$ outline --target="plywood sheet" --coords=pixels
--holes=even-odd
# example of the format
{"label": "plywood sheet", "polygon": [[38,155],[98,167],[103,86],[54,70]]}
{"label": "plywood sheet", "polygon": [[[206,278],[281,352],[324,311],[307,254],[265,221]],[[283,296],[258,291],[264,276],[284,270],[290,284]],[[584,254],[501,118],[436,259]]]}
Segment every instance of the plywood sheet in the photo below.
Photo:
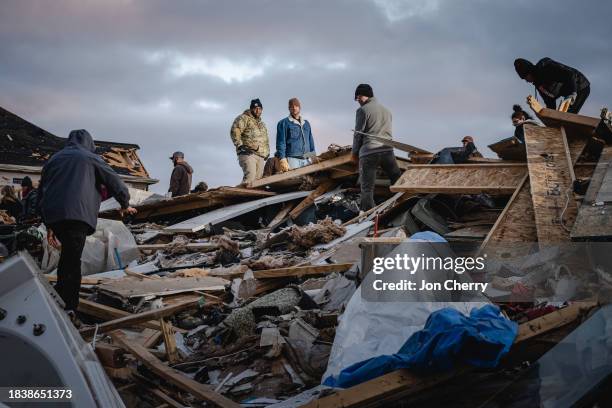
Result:
{"label": "plywood sheet", "polygon": [[570,156],[564,134],[560,128],[541,127],[525,125],[525,138],[532,200],[538,239],[539,243],[550,242],[563,242],[569,240],[569,229],[573,224],[576,217],[577,207],[572,190],[572,170]]}
{"label": "plywood sheet", "polygon": [[612,146],[607,146],[603,150],[596,168],[594,172],[582,205],[579,210],[577,218],[571,233],[572,240],[584,240],[588,239],[603,240],[608,240],[612,239],[612,203],[603,201],[599,201],[599,194],[612,166]]}
{"label": "plywood sheet", "polygon": [[225,286],[230,282],[221,278],[205,276],[205,277],[172,278],[150,279],[143,280],[133,277],[128,277],[119,279],[115,279],[109,282],[98,285],[97,290],[104,292],[112,296],[120,297],[125,299],[148,296],[158,296],[175,294],[184,292],[203,291],[223,291]]}
{"label": "plywood sheet", "polygon": [[269,205],[285,202],[305,197],[310,194],[310,191],[299,191],[290,193],[282,194],[247,202],[224,207],[202,214],[198,216],[170,226],[165,228],[164,231],[175,232],[181,232],[186,233],[199,231],[208,227],[247,213]]}
{"label": "plywood sheet", "polygon": [[409,165],[398,181],[390,189],[394,192],[403,192],[415,194],[424,193],[472,194],[486,193],[491,194],[512,194],[516,189],[527,172],[526,164],[518,163],[499,163],[491,164],[437,165]]}

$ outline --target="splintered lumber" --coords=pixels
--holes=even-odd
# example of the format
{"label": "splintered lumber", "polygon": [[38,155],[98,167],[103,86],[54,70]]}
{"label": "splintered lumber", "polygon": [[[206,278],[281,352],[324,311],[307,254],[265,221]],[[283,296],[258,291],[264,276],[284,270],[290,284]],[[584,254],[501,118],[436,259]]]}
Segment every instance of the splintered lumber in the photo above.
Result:
{"label": "splintered lumber", "polygon": [[582,204],[578,212],[577,218],[571,233],[572,240],[612,240],[612,203],[608,200],[603,199],[604,195],[599,196],[603,188],[611,189],[612,179],[612,146],[606,146],[603,150],[596,168],[593,175]]}
{"label": "splintered lumber", "polygon": [[249,183],[247,187],[252,188],[261,188],[303,176],[321,171],[333,169],[335,167],[341,166],[352,162],[352,158],[350,153],[322,161],[318,163],[291,170],[290,171],[262,178]]}
{"label": "splintered lumber", "polygon": [[118,331],[113,331],[111,335],[113,342],[130,353],[147,367],[151,371],[163,379],[191,394],[198,399],[219,407],[232,407],[239,408],[241,405],[234,402],[217,393],[209,386],[198,382],[186,376],[180,372],[164,364],[157,358],[141,345],[130,342],[122,332]]}
{"label": "splintered lumber", "polygon": [[[340,390],[328,396],[312,401],[302,408],[347,408],[380,406],[384,402],[398,401],[422,391],[439,385],[467,371],[470,367],[462,367],[447,373],[436,375],[420,375],[413,373],[407,369],[400,369],[346,389]],[[559,328],[571,323],[582,316],[591,309],[598,305],[594,302],[580,302],[549,314],[519,325],[518,335],[514,342],[515,346],[527,340]]]}
{"label": "splintered lumber", "polygon": [[[86,276],[81,278],[81,284],[84,285],[95,285],[99,284],[108,280],[109,279],[100,278],[96,278],[86,277]],[[45,278],[50,282],[57,282],[58,278],[58,275],[44,274]]]}
{"label": "splintered lumber", "polygon": [[295,206],[295,204],[290,202],[291,203],[284,203],[281,209],[270,222],[267,226],[267,228],[272,229],[276,228],[279,225],[285,221],[289,213]]}
{"label": "splintered lumber", "polygon": [[158,321],[160,322],[161,332],[163,337],[167,360],[171,365],[179,361],[179,356],[176,344],[176,340],[172,329],[172,325],[165,320],[165,318],[162,318]]}
{"label": "splintered lumber", "polygon": [[[188,301],[165,307],[151,310],[137,314],[133,314],[103,323],[98,325],[97,332],[102,333],[121,328],[134,326],[148,321],[162,318],[166,316],[172,315],[181,311],[198,307],[201,301],[199,300]],[[96,330],[96,327],[90,327],[79,330],[81,334],[84,337],[92,336]],[[161,329],[159,325],[156,329]]]}
{"label": "splintered lumber", "polygon": [[[204,242],[200,243],[187,243],[180,246],[188,249],[195,250],[203,252],[213,251],[219,248],[218,244],[213,242]],[[162,250],[167,249],[177,244],[173,243],[166,244],[146,244],[138,245],[138,249],[143,250]]]}
{"label": "splintered lumber", "polygon": [[[130,316],[134,315],[128,312],[95,302],[84,299],[79,299],[78,311],[87,315],[92,316],[105,321],[118,319],[124,317]],[[137,325],[137,326],[156,330],[160,330],[159,322],[152,320],[150,321],[146,321]]]}
{"label": "splintered lumber", "polygon": [[248,202],[232,205],[217,209],[168,227],[163,230],[178,233],[184,233],[197,232],[233,218],[270,205],[282,203],[296,199],[302,198],[310,194],[310,191],[297,191],[264,198]]}
{"label": "splintered lumber", "polygon": [[591,117],[572,113],[558,111],[558,110],[546,108],[539,103],[532,96],[528,96],[527,102],[538,117],[546,126],[553,127],[565,127],[569,136],[575,136],[590,137],[600,121],[600,118]]}
{"label": "splintered lumber", "polygon": [[569,228],[573,225],[577,211],[577,206],[573,196],[572,178],[572,170],[573,164],[571,163],[564,132],[559,128],[541,127],[529,125],[524,125],[525,139],[532,199],[535,217],[538,240],[541,243],[570,241]]}
{"label": "splintered lumber", "polygon": [[[221,187],[204,192],[188,194],[184,196],[176,197],[134,207],[139,211],[134,216],[136,220],[144,220],[153,217],[180,213],[185,211],[198,210],[223,206],[262,197],[274,196],[277,193],[261,190],[256,190],[238,187]],[[112,210],[100,213],[100,218],[120,219],[119,210]]]}
{"label": "splintered lumber", "polygon": [[526,161],[525,146],[516,138],[513,136],[501,140],[495,143],[488,145],[491,150],[497,154],[500,159],[518,161],[522,162]]}
{"label": "splintered lumber", "polygon": [[143,280],[133,277],[129,277],[117,279],[98,285],[96,289],[100,292],[117,298],[126,299],[150,296],[164,296],[186,292],[199,291],[223,291],[230,282],[224,279],[210,276],[198,276],[196,277],[178,277],[174,278],[166,277],[158,279],[147,279]]}
{"label": "splintered lumber", "polygon": [[397,141],[398,140],[389,139],[376,135],[361,132],[357,132],[368,136],[369,138],[374,140],[387,146],[390,146],[402,151],[410,153],[423,154],[432,154],[432,152],[407,144]]}
{"label": "splintered lumber", "polygon": [[336,272],[345,272],[354,264],[348,263],[342,263],[340,264],[318,265],[300,266],[254,271],[253,274],[256,279],[278,278],[297,277],[328,274]]}
{"label": "splintered lumber", "polygon": [[403,192],[412,194],[429,193],[458,194],[477,194],[481,193],[494,194],[512,194],[516,189],[527,172],[526,166],[522,163],[487,163],[485,164],[471,164],[449,165],[440,164],[420,165],[409,165],[398,181],[390,189],[394,192]]}
{"label": "splintered lumber", "polygon": [[322,195],[334,187],[338,183],[333,180],[327,180],[322,183],[306,197],[289,213],[290,219],[294,220],[304,211],[313,204],[316,198]]}

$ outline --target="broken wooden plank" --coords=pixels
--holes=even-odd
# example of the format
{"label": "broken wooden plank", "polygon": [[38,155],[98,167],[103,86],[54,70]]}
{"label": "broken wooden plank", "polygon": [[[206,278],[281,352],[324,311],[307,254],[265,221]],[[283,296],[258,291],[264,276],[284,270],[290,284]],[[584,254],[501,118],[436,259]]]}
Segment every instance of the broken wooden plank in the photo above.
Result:
{"label": "broken wooden plank", "polygon": [[[432,152],[404,143],[397,141],[397,140],[385,138],[377,135],[360,132],[357,132],[368,136],[369,138],[387,146],[389,146],[404,152],[420,154],[432,154]],[[351,130],[354,132],[356,130]]]}
{"label": "broken wooden plank", "polygon": [[[96,285],[107,281],[110,279],[100,278],[93,278],[85,276],[84,275],[81,279],[81,284],[84,285]],[[58,277],[55,275],[47,274],[42,275],[50,282],[57,282]]]}
{"label": "broken wooden plank", "polygon": [[156,279],[139,280],[138,278],[129,277],[117,279],[98,285],[97,290],[108,295],[124,299],[128,299],[149,296],[165,296],[173,294],[196,291],[209,291],[216,292],[223,291],[230,282],[224,279],[210,276],[198,276],[194,277],[167,277]]}
{"label": "broken wooden plank", "polygon": [[163,338],[166,355],[167,359],[170,364],[173,364],[179,361],[179,356],[176,344],[176,340],[172,329],[172,325],[167,322],[164,317],[158,320],[159,321]]}
{"label": "broken wooden plank", "polygon": [[488,163],[480,164],[442,165],[437,164],[429,165],[409,165],[398,181],[390,189],[394,192],[403,192],[412,194],[429,193],[462,194],[477,194],[481,193],[496,194],[512,194],[516,189],[527,171],[527,167],[522,163]]}
{"label": "broken wooden plank", "polygon": [[573,196],[572,182],[570,173],[571,163],[568,163],[568,154],[563,132],[559,128],[541,127],[530,125],[524,125],[531,193],[539,243],[570,241],[569,228],[573,225],[577,211],[577,206]]}
{"label": "broken wooden plank", "polygon": [[200,400],[205,401],[219,407],[232,407],[239,408],[241,405],[234,402],[213,391],[211,387],[200,383],[186,376],[180,372],[164,364],[146,349],[140,345],[131,343],[121,331],[113,331],[111,335],[113,342],[130,353],[145,365],[149,369],[158,376],[189,393]]}
{"label": "broken wooden plank", "polygon": [[557,310],[545,315],[524,323],[520,325],[517,337],[514,342],[516,344],[549,331],[559,328],[574,321],[580,316],[585,314],[591,309],[597,306],[597,302],[575,302],[564,308]]}
{"label": "broken wooden plank", "polygon": [[252,201],[224,207],[205,213],[177,224],[172,225],[164,229],[165,231],[187,233],[200,231],[206,228],[210,228],[215,225],[225,221],[250,212],[270,205],[277,204],[305,197],[311,192],[309,191],[297,191],[264,198]]}
{"label": "broken wooden plank", "polygon": [[488,146],[492,151],[496,153],[499,158],[505,160],[510,160],[514,161],[525,162],[526,160],[525,146],[516,137],[512,136],[489,145]]}
{"label": "broken wooden plank", "polygon": [[322,195],[333,188],[337,183],[336,181],[332,180],[327,180],[322,183],[298,204],[296,206],[290,213],[289,211],[289,217],[294,220],[304,211],[313,204],[316,198]]}
{"label": "broken wooden plank", "polygon": [[[102,333],[121,328],[134,326],[152,320],[154,320],[177,313],[181,311],[196,308],[200,305],[200,300],[196,300],[181,303],[136,314],[133,314],[102,323],[97,326],[97,333]],[[83,337],[92,336],[96,331],[96,327],[88,327],[79,331]],[[159,325],[157,328],[161,329]]]}
{"label": "broken wooden plank", "polygon": [[555,127],[565,126],[567,132],[569,137],[590,137],[600,121],[600,118],[591,117],[567,112],[563,112],[553,109],[545,108],[531,96],[528,96],[527,102],[538,117],[546,126]]}
{"label": "broken wooden plank", "polygon": [[[78,311],[87,315],[92,316],[105,321],[118,319],[124,317],[133,315],[134,314],[102,304],[84,299],[79,299]],[[146,321],[137,325],[137,326],[156,330],[160,330],[159,322],[152,320],[150,321]]]}
{"label": "broken wooden plank", "polygon": [[606,146],[603,150],[596,168],[593,174],[582,204],[578,212],[577,218],[572,230],[571,235],[572,240],[578,241],[591,240],[610,240],[612,236],[612,203],[603,201],[598,202],[598,195],[602,185],[607,175],[612,167],[612,146]]}
{"label": "broken wooden plank", "polygon": [[[273,196],[277,193],[263,190],[251,189],[237,187],[221,187],[204,192],[188,194],[188,195],[162,200],[134,207],[139,211],[134,217],[138,220],[144,220],[153,217],[180,213],[185,211],[198,210],[217,207],[263,197]],[[120,217],[118,210],[111,210],[99,214],[101,218],[119,219]]]}
{"label": "broken wooden plank", "polygon": [[343,263],[341,264],[317,265],[300,266],[254,271],[253,274],[256,279],[280,278],[293,277],[299,277],[328,274],[336,272],[345,272],[354,264],[348,263]]}
{"label": "broken wooden plank", "polygon": [[[182,244],[181,247],[193,250],[197,250],[202,252],[206,252],[215,250],[219,248],[218,243],[208,242],[201,243],[192,243]],[[166,244],[144,244],[138,245],[138,249],[143,250],[162,250],[170,248],[177,244],[171,243]]]}
{"label": "broken wooden plank", "polygon": [[275,228],[286,220],[290,211],[295,207],[294,203],[288,202],[290,203],[284,203],[281,209],[270,222],[267,226],[267,228],[272,229],[270,230],[275,229]]}
{"label": "broken wooden plank", "polygon": [[351,154],[343,154],[343,155],[327,160],[322,161],[318,163],[291,170],[286,172],[259,179],[252,182],[247,186],[250,188],[260,188],[264,187],[288,180],[289,180],[321,171],[328,170],[344,164],[351,163],[352,159]]}

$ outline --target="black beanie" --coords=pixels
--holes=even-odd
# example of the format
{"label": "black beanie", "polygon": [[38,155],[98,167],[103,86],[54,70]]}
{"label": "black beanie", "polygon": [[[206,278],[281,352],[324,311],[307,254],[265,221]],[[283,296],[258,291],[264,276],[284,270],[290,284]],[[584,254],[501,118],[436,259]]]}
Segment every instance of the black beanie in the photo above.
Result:
{"label": "black beanie", "polygon": [[517,73],[521,79],[525,79],[527,75],[533,71],[534,67],[534,65],[529,61],[525,59],[519,58],[514,61],[514,66]]}
{"label": "black beanie", "polygon": [[27,187],[31,188],[33,187],[33,183],[30,177],[29,176],[25,176],[22,180],[21,182],[21,186],[23,187]]}
{"label": "black beanie", "polygon": [[359,95],[368,97],[372,97],[374,96],[372,88],[369,84],[359,84],[356,89],[355,92],[355,100]]}
{"label": "black beanie", "polygon": [[257,98],[252,100],[251,99],[250,108],[251,109],[252,109],[256,107],[264,108],[263,107],[259,99]]}

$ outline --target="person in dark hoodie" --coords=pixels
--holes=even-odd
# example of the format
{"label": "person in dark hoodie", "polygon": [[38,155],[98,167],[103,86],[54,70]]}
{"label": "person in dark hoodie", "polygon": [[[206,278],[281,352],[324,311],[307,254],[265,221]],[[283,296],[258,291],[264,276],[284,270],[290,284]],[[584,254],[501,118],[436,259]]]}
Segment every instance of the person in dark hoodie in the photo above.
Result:
{"label": "person in dark hoodie", "polygon": [[588,97],[590,93],[590,83],[583,73],[574,68],[570,67],[546,57],[541,59],[536,65],[525,59],[519,58],[514,61],[514,66],[519,77],[530,83],[534,84],[538,92],[542,97],[547,107],[551,109],[556,109],[556,102],[557,98],[562,97],[568,98],[572,101],[568,112],[573,113],[578,113]]}
{"label": "person in dark hoodie", "polygon": [[193,169],[184,159],[184,154],[178,151],[173,153],[173,155],[169,158],[173,161],[174,167],[170,180],[170,185],[168,191],[174,197],[185,195],[190,193],[192,179]]}
{"label": "person in dark hoodie", "polygon": [[87,130],[71,130],[66,146],[50,158],[43,168],[38,191],[39,207],[43,221],[47,228],[47,238],[50,245],[58,248],[61,243],[61,253],[57,271],[58,277],[55,289],[65,303],[66,310],[73,311],[78,307],[81,276],[81,257],[87,236],[95,232],[101,200],[100,188],[103,184],[111,196],[117,200],[121,207],[120,212],[122,216],[136,213],[135,209],[129,206],[130,197],[127,187],[115,172],[95,151],[94,141]]}
{"label": "person in dark hoodie", "polygon": [[22,189],[21,191],[22,197],[23,211],[18,221],[21,223],[27,223],[32,222],[36,220],[38,216],[38,210],[37,212],[39,198],[38,189],[33,187],[33,183],[30,177],[26,176],[22,180],[21,185]]}

